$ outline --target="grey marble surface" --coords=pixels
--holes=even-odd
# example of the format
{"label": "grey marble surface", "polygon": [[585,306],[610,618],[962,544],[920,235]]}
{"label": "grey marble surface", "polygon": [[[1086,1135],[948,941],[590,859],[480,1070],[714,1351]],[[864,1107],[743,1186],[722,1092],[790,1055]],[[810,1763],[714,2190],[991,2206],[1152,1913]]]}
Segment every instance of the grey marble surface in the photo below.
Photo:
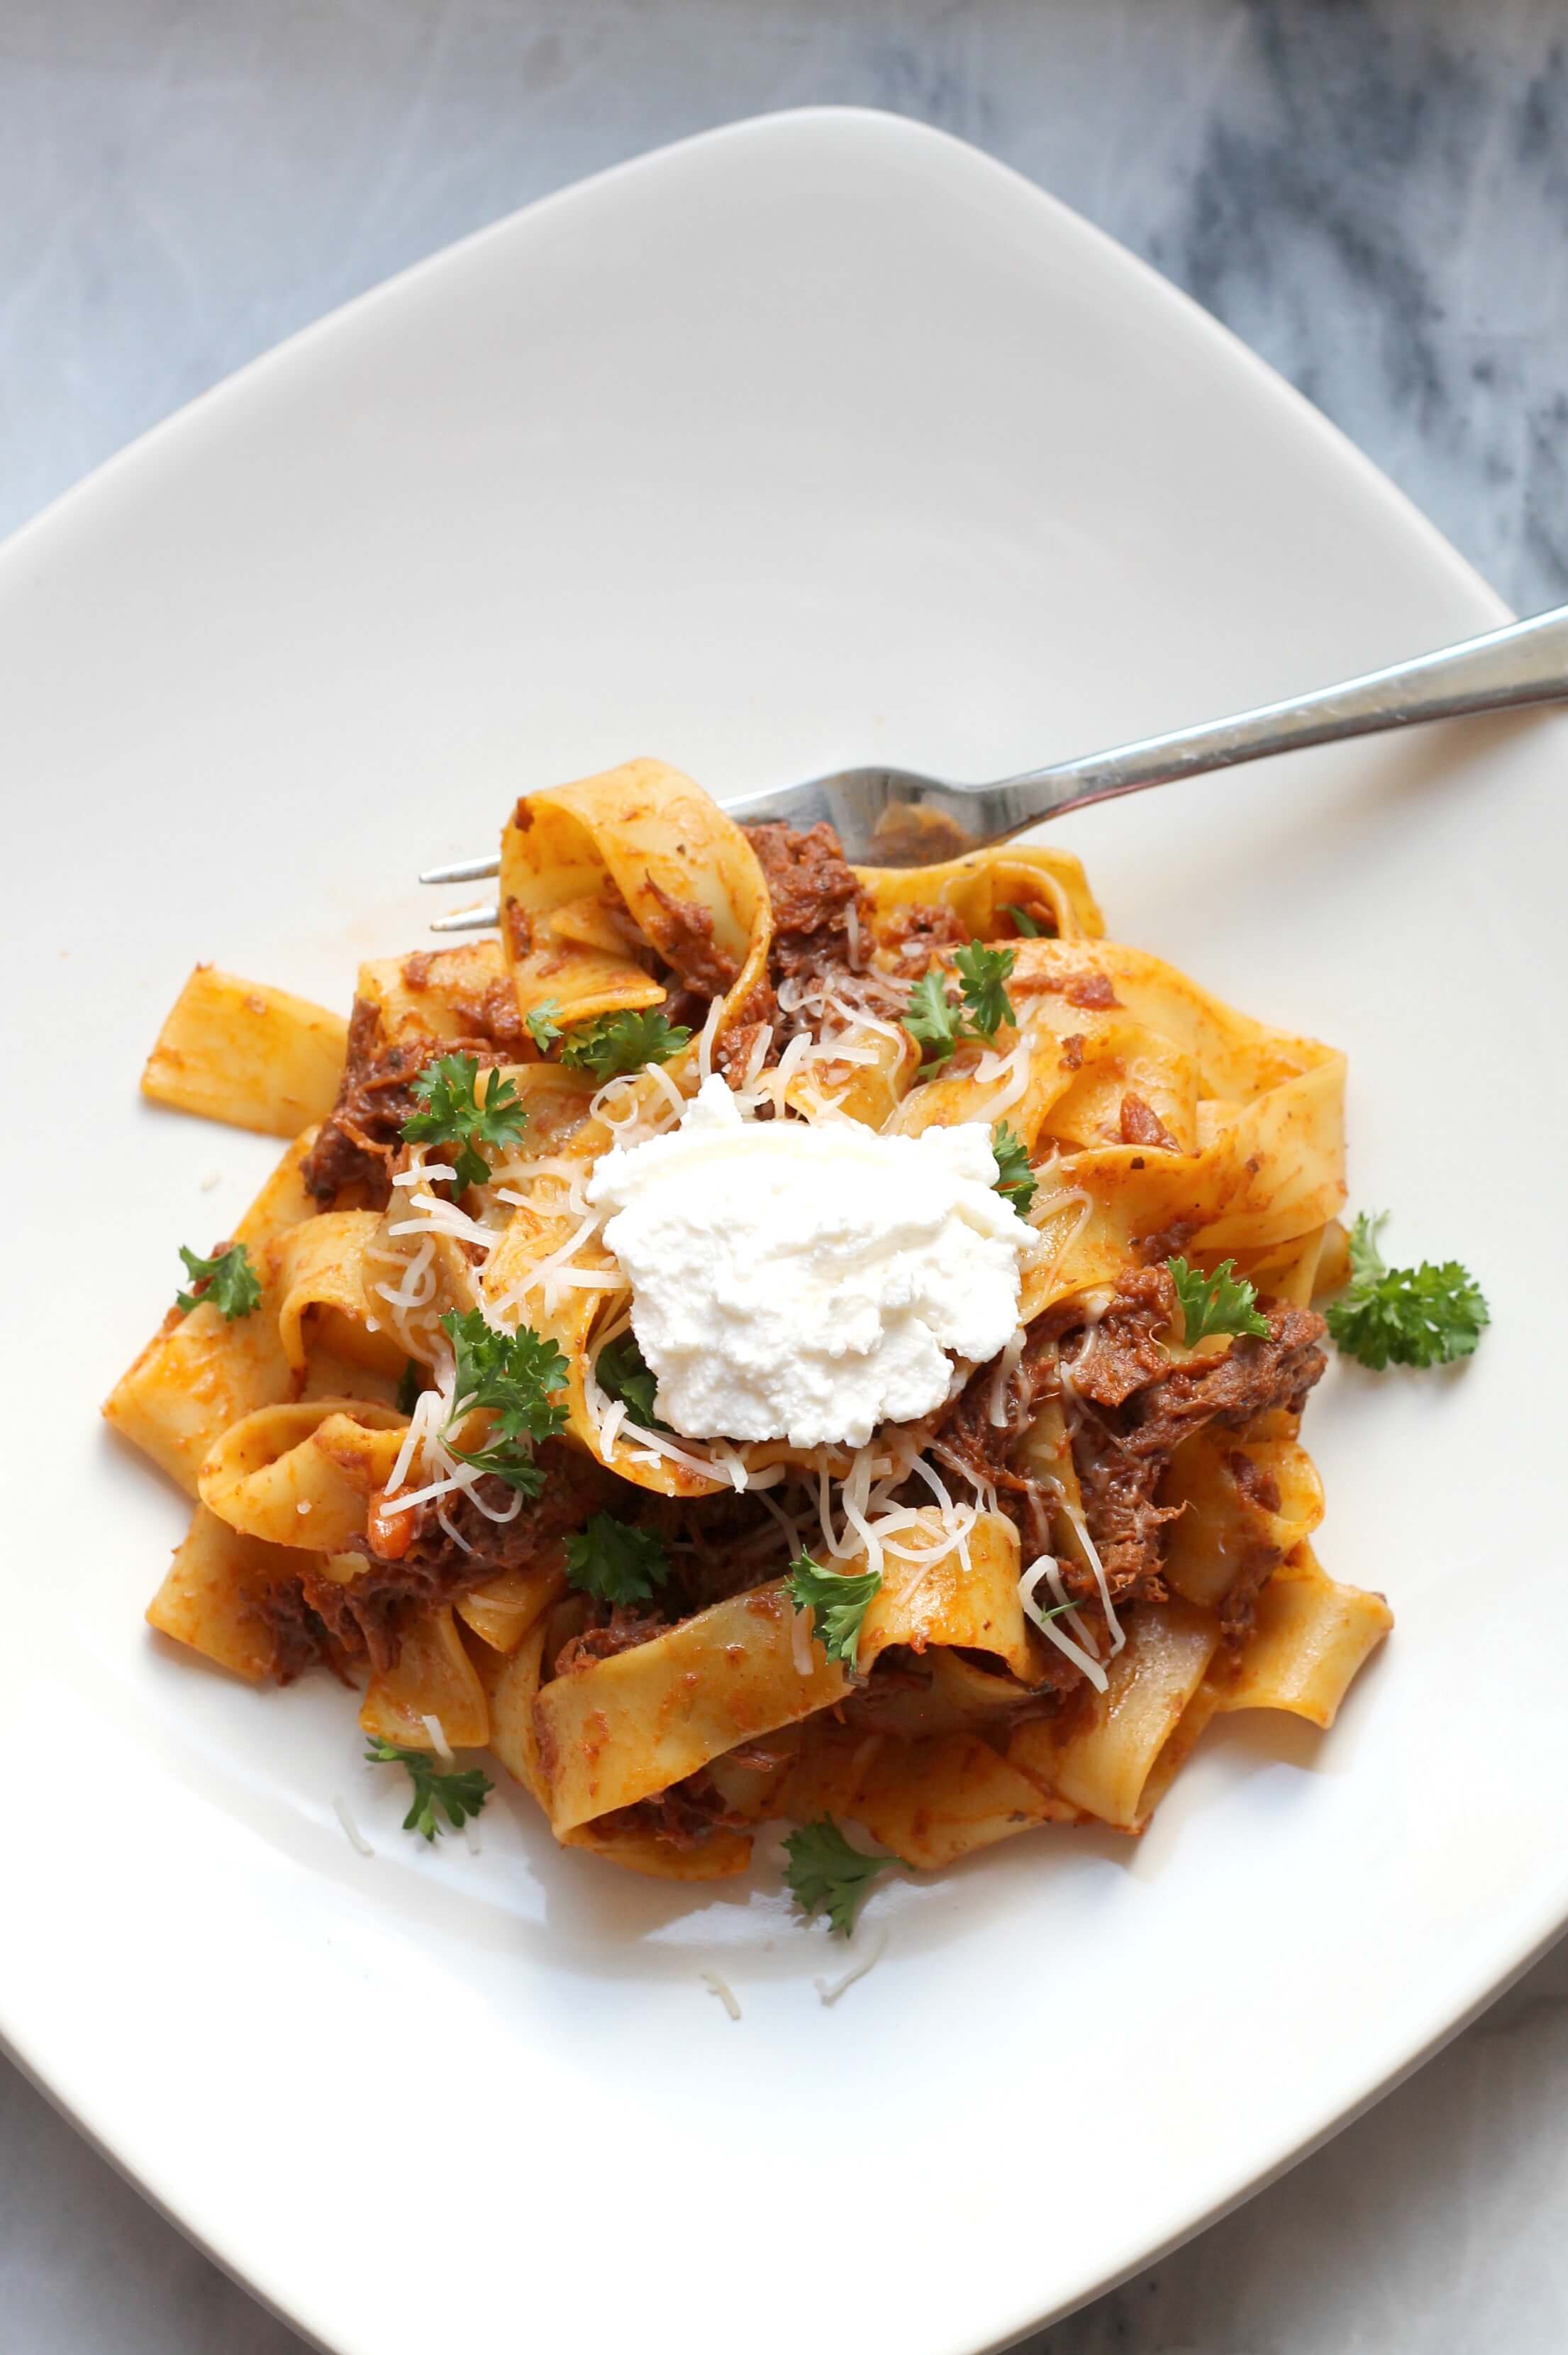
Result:
{"label": "grey marble surface", "polygon": [[[454,237],[589,170],[693,130],[754,112],[824,100],[878,104],[938,123],[1020,166],[1185,284],[1340,421],[1522,611],[1568,597],[1568,14],[1558,0],[0,0],[0,531],[20,522],[139,432],[290,331]],[[1568,2336],[1568,1949],[1560,1949],[1416,2078],[1291,2176],[1181,2251],[1033,2343],[1037,2355],[1558,2355]],[[299,2343],[187,2247],[18,2078],[0,2066],[0,2347],[16,2355],[282,2355]]]}

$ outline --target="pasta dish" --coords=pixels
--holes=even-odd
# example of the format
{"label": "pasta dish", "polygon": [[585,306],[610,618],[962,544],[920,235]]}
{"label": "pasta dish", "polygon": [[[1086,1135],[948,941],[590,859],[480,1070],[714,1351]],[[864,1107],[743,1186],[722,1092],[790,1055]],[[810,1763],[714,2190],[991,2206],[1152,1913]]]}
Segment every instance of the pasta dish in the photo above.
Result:
{"label": "pasta dish", "polygon": [[1108,941],[1078,861],[1060,849],[1011,844],[924,868],[851,868],[829,827],[739,826],[674,770],[644,760],[519,802],[503,831],[497,934],[363,965],[348,1022],[281,991],[198,967],[166,1021],[143,1083],[160,1101],[291,1140],[235,1233],[187,1264],[187,1286],[104,1411],[193,1499],[192,1523],[147,1614],[154,1627],[245,1678],[286,1683],[319,1663],[356,1687],[372,1754],[409,1764],[426,1832],[478,1806],[488,1783],[452,1755],[484,1751],[539,1804],[557,1840],[647,1875],[705,1881],[746,1870],[758,1827],[789,1825],[790,1886],[847,1929],[866,1883],[895,1864],[929,1870],[1048,1822],[1139,1833],[1214,1712],[1283,1709],[1322,1727],[1392,1622],[1383,1598],[1334,1582],[1312,1551],[1322,1494],[1298,1426],[1326,1356],[1314,1297],[1345,1282],[1341,1055],[1236,1013],[1157,957]]}

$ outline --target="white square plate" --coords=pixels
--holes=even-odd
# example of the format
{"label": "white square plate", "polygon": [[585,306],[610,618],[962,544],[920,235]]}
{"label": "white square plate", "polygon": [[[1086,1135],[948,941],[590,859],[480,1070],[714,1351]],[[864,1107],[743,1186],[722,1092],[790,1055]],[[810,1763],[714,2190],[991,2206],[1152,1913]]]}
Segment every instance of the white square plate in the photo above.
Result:
{"label": "white square plate", "polygon": [[[272,1152],[138,1103],[139,1062],[195,957],[347,1006],[356,958],[418,944],[418,866],[486,843],[516,792],[652,751],[723,793],[865,758],[985,775],[1287,692],[1487,626],[1501,609],[1447,548],[1318,416],[1181,297],[1021,179],[941,135],[878,115],[816,112],[761,121],[658,155],[526,211],[350,307],[161,428],[12,543],[0,560],[12,1143],[6,1154],[7,1753],[27,1765],[8,1810],[2,2018],[16,2053],[152,2195],[279,2310],[346,2355],[472,2346],[969,2355],[1064,2310],[1259,2185],[1429,2050],[1558,1930],[1568,1910],[1568,1610],[1555,1338],[1563,1295],[1563,1223],[1542,1201],[1563,1165],[1563,723],[1535,717],[1306,756],[1100,810],[1063,830],[1087,859],[1112,927],[1264,1018],[1349,1048],[1356,1199],[1395,1207],[1395,1250],[1470,1262],[1496,1316],[1476,1362],[1448,1377],[1330,1375],[1308,1423],[1331,1499],[1321,1550],[1334,1574],[1390,1592],[1399,1625],[1328,1740],[1236,1720],[1210,1740],[1141,1845],[1041,1834],[875,1900],[887,1953],[833,2009],[811,1987],[848,1957],[789,1916],[773,1871],[716,1891],[649,1887],[556,1848],[524,1803],[492,1802],[480,1857],[406,1838],[329,1682],[257,1695],[163,1648],[140,1621],[185,1508],[97,1426],[97,1402],[174,1291],[176,1244],[222,1234]],[[333,1813],[344,1793],[377,1850],[356,1855]],[[744,2009],[733,2026],[698,1976],[725,1975]]]}

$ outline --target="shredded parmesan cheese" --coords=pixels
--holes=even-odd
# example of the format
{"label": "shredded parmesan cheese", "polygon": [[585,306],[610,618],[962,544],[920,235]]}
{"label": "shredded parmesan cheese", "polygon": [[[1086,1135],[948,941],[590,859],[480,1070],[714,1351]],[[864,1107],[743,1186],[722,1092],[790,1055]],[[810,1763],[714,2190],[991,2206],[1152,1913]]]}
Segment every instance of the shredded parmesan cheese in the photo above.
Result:
{"label": "shredded parmesan cheese", "polygon": [[353,1817],[345,1799],[340,1795],[334,1795],[333,1805],[339,1822],[352,1847],[363,1857],[373,1857],[376,1851],[366,1838]]}
{"label": "shredded parmesan cheese", "polygon": [[821,1976],[814,1977],[813,1986],[822,2004],[831,2008],[850,1987],[867,1974],[884,1955],[887,1944],[887,1932],[884,1929],[874,1937],[863,1957],[835,1979],[830,1980]]}
{"label": "shredded parmesan cheese", "polygon": [[742,2016],[740,2005],[730,1985],[718,1973],[704,1970],[697,1975],[709,1991],[718,1998],[732,2021],[739,2021]]}
{"label": "shredded parmesan cheese", "polygon": [[1045,1614],[1037,1601],[1036,1590],[1042,1578],[1048,1580],[1055,1601],[1060,1604],[1067,1600],[1054,1557],[1046,1553],[1029,1565],[1021,1576],[1018,1586],[1019,1598],[1025,1614],[1051,1642],[1081,1669],[1098,1691],[1105,1692],[1109,1682],[1100,1663],[1087,1648],[1067,1633],[1062,1618],[1071,1619],[1086,1640],[1087,1630],[1076,1610],[1055,1616]]}

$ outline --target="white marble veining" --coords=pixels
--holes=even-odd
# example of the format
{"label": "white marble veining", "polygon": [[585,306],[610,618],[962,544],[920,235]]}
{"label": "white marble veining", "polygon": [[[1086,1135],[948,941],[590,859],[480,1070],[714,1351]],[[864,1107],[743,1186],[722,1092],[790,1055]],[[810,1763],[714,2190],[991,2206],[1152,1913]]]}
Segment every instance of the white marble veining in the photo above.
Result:
{"label": "white marble veining", "polygon": [[[0,531],[22,521],[137,432],[288,333],[401,266],[540,193],[648,146],[735,116],[820,100],[879,104],[938,123],[1012,161],[1182,282],[1335,417],[1522,611],[1568,597],[1568,14],[1552,0],[0,0]],[[1568,1948],[1560,1948],[1414,2080],[1267,2193],[1032,2345],[1036,2355],[1559,2355],[1568,2332]],[[300,2343],[189,2248],[26,2084],[0,2064],[0,2343],[9,2355],[281,2355]],[[1045,2116],[1041,2139],[1061,2155],[1048,2196],[1071,2202],[1071,2146]],[[1217,2084],[1245,2055],[1214,2054]]]}

